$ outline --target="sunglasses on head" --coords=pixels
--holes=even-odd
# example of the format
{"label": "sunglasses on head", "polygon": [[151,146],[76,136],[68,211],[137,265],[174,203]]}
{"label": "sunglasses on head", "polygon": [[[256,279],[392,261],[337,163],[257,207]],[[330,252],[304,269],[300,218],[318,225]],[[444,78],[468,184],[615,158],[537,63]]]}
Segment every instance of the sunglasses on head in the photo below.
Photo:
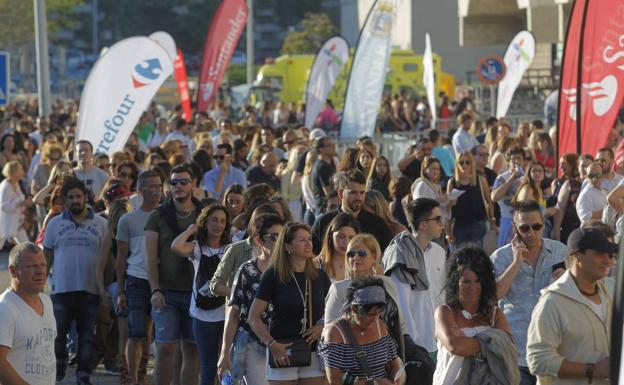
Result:
{"label": "sunglasses on head", "polygon": [[180,185],[185,186],[190,184],[191,182],[191,180],[187,178],[182,178],[184,179],[174,179],[170,180],[170,185],[175,187],[176,186]]}
{"label": "sunglasses on head", "polygon": [[377,304],[356,305],[357,312],[360,314],[378,314],[382,312],[385,306],[384,304],[380,303],[375,303]]}
{"label": "sunglasses on head", "polygon": [[360,250],[354,251],[356,250],[352,250],[348,252],[346,254],[348,258],[354,258],[356,255],[360,257],[360,258],[364,258],[368,256],[368,252],[365,250]]}
{"label": "sunglasses on head", "polygon": [[526,225],[517,226],[518,231],[523,232],[521,233],[526,233],[531,229],[536,232],[540,230],[544,227],[544,224],[542,223],[536,223],[531,225],[525,224]]}

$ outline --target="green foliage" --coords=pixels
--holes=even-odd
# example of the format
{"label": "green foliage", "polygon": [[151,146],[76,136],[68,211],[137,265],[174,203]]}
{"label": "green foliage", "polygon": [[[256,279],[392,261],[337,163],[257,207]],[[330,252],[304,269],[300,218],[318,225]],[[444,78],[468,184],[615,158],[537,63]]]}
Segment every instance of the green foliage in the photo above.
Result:
{"label": "green foliage", "polygon": [[[230,64],[226,71],[226,77],[228,81],[231,85],[237,85],[246,83],[246,64]],[[255,79],[259,68],[256,64],[254,67],[254,75],[253,79]]]}
{"label": "green foliage", "polygon": [[281,51],[282,54],[315,54],[322,45],[324,41],[333,36],[337,33],[337,28],[326,14],[307,13],[301,23],[301,30],[289,32],[284,41]]}

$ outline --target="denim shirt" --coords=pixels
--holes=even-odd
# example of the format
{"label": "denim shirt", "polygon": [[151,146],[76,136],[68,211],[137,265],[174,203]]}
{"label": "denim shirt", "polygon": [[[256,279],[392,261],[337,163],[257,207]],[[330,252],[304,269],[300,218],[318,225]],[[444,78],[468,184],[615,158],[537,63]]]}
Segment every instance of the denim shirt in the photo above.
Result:
{"label": "denim shirt", "polygon": [[[507,319],[516,342],[520,355],[519,366],[527,367],[526,356],[527,333],[533,310],[537,303],[541,294],[540,291],[552,283],[553,265],[563,262],[568,254],[568,247],[561,242],[543,238],[543,245],[534,270],[530,263],[524,262],[505,297],[498,302]],[[494,251],[491,257],[497,279],[504,273],[513,261],[512,245],[508,244]]]}

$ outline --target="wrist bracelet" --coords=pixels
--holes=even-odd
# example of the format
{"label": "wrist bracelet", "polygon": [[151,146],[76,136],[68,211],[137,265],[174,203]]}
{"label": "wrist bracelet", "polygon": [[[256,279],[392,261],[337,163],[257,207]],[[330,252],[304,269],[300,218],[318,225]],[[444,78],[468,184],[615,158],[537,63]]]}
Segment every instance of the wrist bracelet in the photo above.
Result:
{"label": "wrist bracelet", "polygon": [[589,384],[592,384],[594,371],[595,367],[595,364],[587,363],[585,366],[585,376],[588,380]]}
{"label": "wrist bracelet", "polygon": [[270,349],[270,348],[276,341],[277,340],[273,339],[267,344],[267,348]]}
{"label": "wrist bracelet", "polygon": [[151,294],[152,296],[157,292],[161,292],[159,293],[163,294],[162,290],[159,288],[152,290]]}

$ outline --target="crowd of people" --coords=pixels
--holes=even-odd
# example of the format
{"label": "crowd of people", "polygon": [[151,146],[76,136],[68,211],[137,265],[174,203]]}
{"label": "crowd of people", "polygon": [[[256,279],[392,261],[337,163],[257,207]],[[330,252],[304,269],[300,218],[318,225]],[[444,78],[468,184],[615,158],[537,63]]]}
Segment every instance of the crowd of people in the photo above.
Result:
{"label": "crowd of people", "polygon": [[[0,113],[0,246],[9,252],[10,287],[0,295],[0,384],[53,384],[64,379],[69,365],[76,365],[76,383],[89,385],[91,373],[100,363],[123,384],[148,384],[148,362],[152,360],[155,385],[183,384],[312,385],[494,384],[533,385],[538,381],[555,384],[608,383],[614,264],[624,220],[624,193],[619,130],[613,129],[607,144],[595,154],[565,153],[555,160],[554,129],[546,130],[540,119],[513,127],[505,119],[481,118],[468,102],[462,101],[463,109],[449,108],[443,113],[458,120],[456,126],[429,128],[426,118],[402,127],[420,136],[398,163],[381,154],[374,137],[362,137],[339,151],[331,129],[302,127],[300,116],[281,107],[269,112],[248,107],[234,117],[223,104],[186,122],[178,109],[168,112],[154,105],[144,113],[123,150],[112,154],[94,153],[92,142],[75,139],[76,105],[58,100],[50,116],[37,117],[33,104],[13,104]],[[420,106],[395,98],[387,101],[391,113]]]}

